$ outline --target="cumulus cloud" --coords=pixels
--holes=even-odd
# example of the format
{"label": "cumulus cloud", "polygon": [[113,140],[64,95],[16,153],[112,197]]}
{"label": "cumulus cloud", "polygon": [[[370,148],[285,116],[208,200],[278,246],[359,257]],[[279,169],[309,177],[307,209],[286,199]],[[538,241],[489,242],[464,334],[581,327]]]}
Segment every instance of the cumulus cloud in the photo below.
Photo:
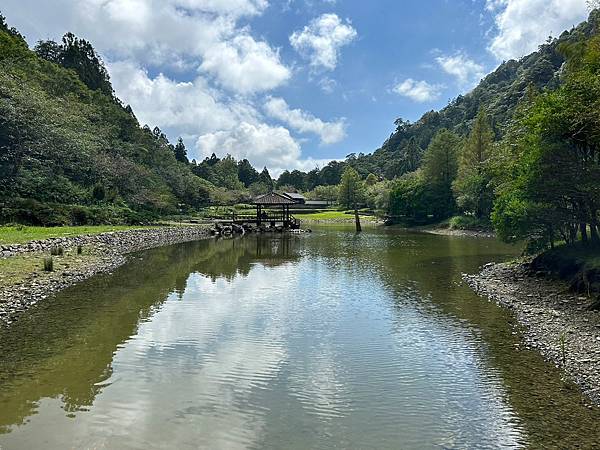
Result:
{"label": "cumulus cloud", "polygon": [[260,14],[268,5],[266,0],[91,0],[84,2],[73,0],[58,0],[54,2],[39,2],[35,0],[4,0],[3,10],[33,41],[50,37],[58,39],[67,29],[90,40],[109,60],[135,60],[147,66],[191,69],[197,67],[213,76],[219,84],[230,90],[244,94],[269,90],[286,82],[290,76],[290,71],[281,61],[278,52],[270,47],[268,43],[254,38],[247,27],[239,27],[238,22],[242,17]]}
{"label": "cumulus cloud", "polygon": [[[141,123],[159,127],[172,139],[182,135],[188,144],[190,157],[197,158],[215,153],[222,155],[228,152],[237,157],[248,158],[256,167],[267,165],[274,175],[286,169],[311,169],[328,161],[303,157],[299,142],[289,130],[317,134],[323,143],[339,142],[346,135],[343,121],[325,122],[303,111],[286,108],[278,112],[285,115],[282,126],[272,126],[264,108],[265,98],[260,96],[287,83],[293,73],[282,61],[278,50],[263,39],[255,37],[246,21],[250,17],[263,14],[269,4],[268,0],[58,0],[51,2],[40,2],[36,0],[3,0],[2,12],[8,15],[11,22],[26,34],[31,45],[40,39],[58,39],[68,30],[91,41],[106,61],[116,93],[125,103],[130,104]],[[339,38],[334,38],[335,46],[342,45]],[[348,26],[340,22],[341,31]]]}
{"label": "cumulus cloud", "polygon": [[269,98],[265,103],[264,107],[268,115],[283,122],[294,130],[303,133],[312,133],[318,135],[322,144],[333,144],[342,141],[346,135],[344,119],[331,122],[325,122],[304,111],[297,109],[291,109],[285,100],[281,98]]}
{"label": "cumulus cloud", "polygon": [[489,50],[500,60],[506,60],[523,56],[533,51],[551,35],[555,36],[585,20],[587,13],[586,2],[582,0],[487,0],[486,8],[495,14],[497,33],[489,45]]}
{"label": "cumulus cloud", "polygon": [[[194,147],[190,149],[190,157],[201,159],[214,153],[221,155],[228,153],[238,158],[246,158],[257,167],[267,166],[275,176],[287,168],[313,169],[317,164],[326,164],[329,160],[316,160],[303,158],[300,145],[285,127],[267,125],[261,113],[249,103],[223,95],[219,90],[210,87],[208,81],[201,76],[190,82],[178,82],[160,74],[153,78],[149,76],[148,72],[134,62],[124,61],[109,65],[114,85],[124,102],[131,104],[141,123],[159,127],[171,135],[183,135],[192,140]],[[336,133],[335,124],[322,123],[322,131],[317,126],[319,119],[313,118],[312,130],[330,138]],[[305,112],[302,118],[309,120],[312,116]]]}
{"label": "cumulus cloud", "polygon": [[334,70],[337,65],[341,48],[354,40],[357,36],[357,32],[348,21],[344,22],[335,14],[324,14],[319,17],[311,21],[309,25],[305,26],[303,30],[294,32],[290,37],[290,42],[294,49],[309,60],[311,66],[316,69]]}
{"label": "cumulus cloud", "polygon": [[419,81],[409,78],[392,87],[392,91],[400,95],[411,99],[416,102],[422,103],[437,100],[441,94],[441,90],[443,86],[435,84],[431,84],[426,81]]}
{"label": "cumulus cloud", "polygon": [[146,70],[130,60],[110,64],[109,68],[113,85],[123,101],[131,105],[141,123],[173,130],[179,134],[193,135],[231,127],[243,116],[245,120],[258,115],[255,111],[230,102],[225,103],[221,101],[219,92],[210,88],[206,80],[200,77],[190,82],[177,82],[161,74],[151,79]]}
{"label": "cumulus cloud", "polygon": [[197,150],[203,157],[210,156],[213,152],[220,154],[227,153],[239,159],[248,158],[257,167],[268,167],[272,176],[278,177],[285,170],[297,169],[306,171],[326,165],[332,159],[301,158],[301,149],[299,144],[295,141],[286,128],[279,126],[271,126],[267,124],[254,124],[243,122],[230,130],[206,134],[198,138],[196,145]]}
{"label": "cumulus cloud", "polygon": [[458,83],[461,88],[471,88],[481,80],[485,74],[485,68],[480,64],[476,62],[465,54],[461,52],[451,55],[442,55],[437,57],[436,60],[439,65],[446,73],[455,77]]}
{"label": "cumulus cloud", "polygon": [[265,124],[254,124],[242,122],[230,130],[208,133],[198,138],[196,145],[198,150],[202,156],[208,156],[214,152],[220,154],[227,153],[239,159],[247,158],[259,167],[266,166],[274,170],[295,166],[301,155],[300,145],[295,141],[286,128],[282,127],[276,127]]}
{"label": "cumulus cloud", "polygon": [[205,52],[203,61],[200,68],[215,75],[220,84],[228,88],[245,94],[260,91],[266,91],[274,88],[282,84],[290,78],[291,74],[290,70],[281,64],[279,56],[269,45],[263,42],[258,42],[248,35],[240,35],[227,42],[222,42],[214,46]]}

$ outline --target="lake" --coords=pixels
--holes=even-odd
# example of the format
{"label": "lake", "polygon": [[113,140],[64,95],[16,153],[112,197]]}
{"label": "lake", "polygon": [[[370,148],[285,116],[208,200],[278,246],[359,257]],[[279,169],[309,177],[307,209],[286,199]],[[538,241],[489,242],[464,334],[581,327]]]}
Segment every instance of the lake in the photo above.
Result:
{"label": "lake", "polygon": [[461,273],[474,273],[484,263],[509,259],[520,251],[491,239],[439,236],[372,227],[357,235],[350,228],[326,227],[305,235],[256,235],[226,240],[208,240],[155,249],[135,255],[126,266],[68,289],[25,313],[11,328],[0,331],[0,449],[115,448],[119,449],[186,448],[235,449],[413,449],[572,447],[588,448],[600,445],[600,411],[587,406],[577,388],[561,379],[560,371],[522,344],[512,314],[475,295],[461,280]]}

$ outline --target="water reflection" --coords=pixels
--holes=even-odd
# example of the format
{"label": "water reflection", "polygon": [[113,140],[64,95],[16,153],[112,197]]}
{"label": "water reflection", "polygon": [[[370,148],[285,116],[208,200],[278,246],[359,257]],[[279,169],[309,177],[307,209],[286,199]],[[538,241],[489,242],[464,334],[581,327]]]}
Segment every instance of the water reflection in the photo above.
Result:
{"label": "water reflection", "polygon": [[451,238],[371,230],[362,234],[331,230],[308,236],[252,236],[242,239],[193,243],[149,251],[109,276],[99,277],[69,290],[24,316],[13,328],[0,332],[0,445],[9,448],[109,447],[114,448],[432,448],[551,446],[591,446],[597,443],[598,413],[582,407],[580,394],[561,383],[558,373],[532,352],[514,352],[518,337],[512,334],[509,314],[475,297],[460,281],[460,272],[472,271],[483,262],[507,256],[514,251],[490,241]]}

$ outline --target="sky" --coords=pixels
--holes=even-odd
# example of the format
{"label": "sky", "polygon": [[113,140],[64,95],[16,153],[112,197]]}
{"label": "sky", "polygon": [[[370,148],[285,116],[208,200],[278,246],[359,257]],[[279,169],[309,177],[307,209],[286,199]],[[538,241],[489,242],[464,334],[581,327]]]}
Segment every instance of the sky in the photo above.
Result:
{"label": "sky", "polygon": [[452,98],[473,88],[479,80],[505,60],[521,57],[535,50],[539,44],[586,19],[586,0],[51,0],[3,0],[0,9],[10,25],[19,29],[31,45],[42,39],[59,40],[68,30],[91,42],[105,61],[117,96],[132,107],[141,124],[160,127],[173,143],[180,135],[186,143],[189,158],[202,159],[214,153],[248,159],[257,168],[268,167],[274,176],[286,169],[310,170],[351,153],[371,153],[393,132],[397,117],[414,121],[427,111],[444,107]]}

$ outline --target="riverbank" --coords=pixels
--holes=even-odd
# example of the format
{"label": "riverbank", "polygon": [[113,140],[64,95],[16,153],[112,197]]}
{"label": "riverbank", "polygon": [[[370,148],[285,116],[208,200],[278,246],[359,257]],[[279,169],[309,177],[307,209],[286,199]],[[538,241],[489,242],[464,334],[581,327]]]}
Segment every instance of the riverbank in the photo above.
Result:
{"label": "riverbank", "polygon": [[587,310],[593,300],[584,296],[571,293],[566,282],[530,275],[525,262],[487,264],[480,273],[475,275],[464,275],[465,280],[473,290],[502,306],[513,310],[519,324],[523,325],[523,334],[526,347],[537,349],[546,358],[562,369],[567,377],[580,386],[584,392],[596,405],[600,405],[600,312]]}
{"label": "riverbank", "polygon": [[[206,238],[210,236],[210,227],[202,225],[186,225],[182,226],[157,227],[146,229],[133,229],[90,235],[84,235],[36,240],[25,243],[0,245],[0,323],[9,324],[15,320],[20,313],[39,302],[48,299],[53,294],[97,274],[111,271],[126,262],[128,254],[146,249]],[[44,258],[49,258],[53,248],[56,255],[52,256],[53,271],[43,271]]]}
{"label": "riverbank", "polygon": [[437,227],[418,227],[412,228],[415,230],[435,235],[454,236],[474,237],[479,238],[495,238],[496,236],[493,231],[476,230],[464,229],[459,229],[441,228]]}

